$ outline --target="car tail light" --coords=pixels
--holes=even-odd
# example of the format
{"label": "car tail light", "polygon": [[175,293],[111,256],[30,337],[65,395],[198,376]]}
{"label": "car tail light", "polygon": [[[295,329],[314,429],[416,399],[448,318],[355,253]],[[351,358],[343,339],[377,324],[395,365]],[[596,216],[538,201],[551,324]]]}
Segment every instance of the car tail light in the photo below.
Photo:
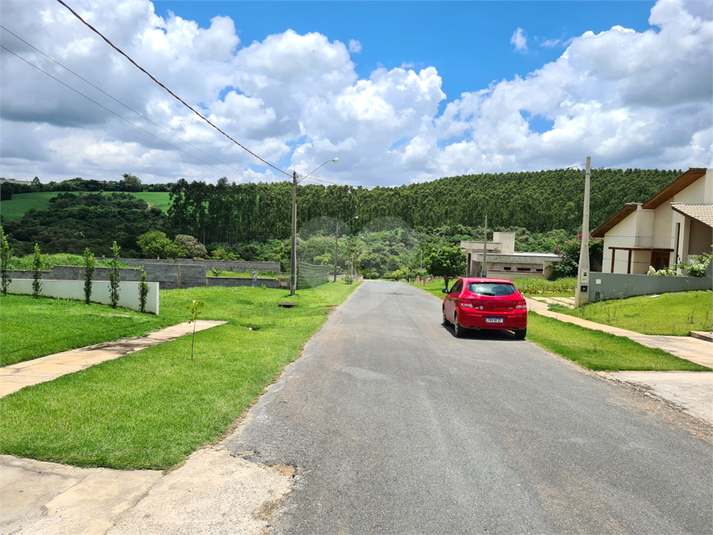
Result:
{"label": "car tail light", "polygon": [[461,300],[460,302],[460,306],[463,308],[475,308],[474,305],[473,301],[469,300]]}
{"label": "car tail light", "polygon": [[521,301],[516,305],[515,309],[527,309],[526,301]]}

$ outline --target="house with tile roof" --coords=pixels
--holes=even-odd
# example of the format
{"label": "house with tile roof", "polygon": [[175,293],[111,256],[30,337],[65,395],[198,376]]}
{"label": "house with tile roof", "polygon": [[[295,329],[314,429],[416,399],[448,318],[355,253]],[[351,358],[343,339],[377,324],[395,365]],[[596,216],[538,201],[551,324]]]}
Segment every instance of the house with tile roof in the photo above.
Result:
{"label": "house with tile roof", "polygon": [[628,203],[605,222],[591,233],[592,237],[604,238],[603,273],[645,274],[652,265],[656,270],[673,267],[703,253],[710,253],[713,242],[713,169],[691,168],[645,203]]}

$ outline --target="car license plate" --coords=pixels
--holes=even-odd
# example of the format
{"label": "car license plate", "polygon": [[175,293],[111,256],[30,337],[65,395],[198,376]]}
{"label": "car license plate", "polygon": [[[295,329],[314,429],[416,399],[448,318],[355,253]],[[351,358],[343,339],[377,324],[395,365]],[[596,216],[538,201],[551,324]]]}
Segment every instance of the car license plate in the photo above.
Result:
{"label": "car license plate", "polygon": [[499,317],[494,317],[490,318],[486,318],[486,323],[503,323],[503,318]]}

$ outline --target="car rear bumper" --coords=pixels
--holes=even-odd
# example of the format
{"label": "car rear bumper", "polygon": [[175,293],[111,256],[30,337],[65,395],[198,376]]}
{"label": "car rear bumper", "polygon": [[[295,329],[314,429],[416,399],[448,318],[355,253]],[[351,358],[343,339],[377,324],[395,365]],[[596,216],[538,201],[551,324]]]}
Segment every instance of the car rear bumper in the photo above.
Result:
{"label": "car rear bumper", "polygon": [[470,329],[494,329],[517,330],[524,330],[527,326],[527,310],[512,312],[491,312],[458,307],[458,322],[462,327]]}

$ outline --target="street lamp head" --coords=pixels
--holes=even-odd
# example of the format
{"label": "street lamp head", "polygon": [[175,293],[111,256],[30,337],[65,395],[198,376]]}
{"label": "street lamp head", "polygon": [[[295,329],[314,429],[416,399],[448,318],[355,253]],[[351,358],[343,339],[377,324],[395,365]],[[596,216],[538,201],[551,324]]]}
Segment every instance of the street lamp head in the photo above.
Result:
{"label": "street lamp head", "polygon": [[330,161],[334,162],[332,163],[337,163],[339,162],[339,158],[337,157],[336,157]]}

